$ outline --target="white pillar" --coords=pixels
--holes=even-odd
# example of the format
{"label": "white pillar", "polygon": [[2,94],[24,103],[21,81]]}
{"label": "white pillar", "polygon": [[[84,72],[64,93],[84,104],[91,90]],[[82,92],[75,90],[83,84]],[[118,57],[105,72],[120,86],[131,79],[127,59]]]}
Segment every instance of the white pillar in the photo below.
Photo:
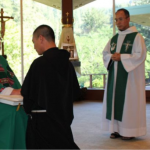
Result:
{"label": "white pillar", "polygon": [[116,33],[116,27],[115,29],[116,24],[114,20],[115,20],[115,0],[113,0],[113,35],[117,34]]}
{"label": "white pillar", "polygon": [[21,81],[23,84],[24,76],[24,59],[23,55],[24,51],[23,38],[23,0],[20,0],[20,15],[21,21],[20,19],[21,23]]}

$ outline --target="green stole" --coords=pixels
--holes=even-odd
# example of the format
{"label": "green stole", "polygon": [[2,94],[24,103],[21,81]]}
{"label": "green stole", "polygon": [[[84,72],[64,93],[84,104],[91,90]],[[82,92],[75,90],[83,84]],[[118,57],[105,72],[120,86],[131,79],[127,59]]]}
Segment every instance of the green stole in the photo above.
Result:
{"label": "green stole", "polygon": [[21,88],[21,86],[18,80],[9,66],[7,62],[4,57],[0,55],[0,93],[4,88],[9,87],[11,87],[15,89],[17,89]]}
{"label": "green stole", "polygon": [[[110,120],[111,120],[112,114],[112,108],[113,90],[114,92],[114,119],[120,121],[122,121],[123,111],[125,98],[126,88],[128,76],[128,72],[125,70],[121,61],[118,61],[117,73],[116,80],[116,85],[115,89],[113,89],[114,83],[114,63],[111,64],[108,74],[107,91],[107,107],[106,118]],[[132,52],[132,46],[135,38],[137,34],[137,32],[135,32],[133,33],[127,34],[123,42],[121,49],[120,54],[131,54]],[[110,50],[111,54],[114,54],[116,51],[117,42],[118,38],[118,34],[116,34],[111,40],[111,48]]]}

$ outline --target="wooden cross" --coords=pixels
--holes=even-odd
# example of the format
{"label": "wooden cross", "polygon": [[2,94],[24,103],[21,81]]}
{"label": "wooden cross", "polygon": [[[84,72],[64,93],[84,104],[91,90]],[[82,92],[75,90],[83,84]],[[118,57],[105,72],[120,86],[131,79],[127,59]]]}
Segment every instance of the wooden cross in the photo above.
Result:
{"label": "wooden cross", "polygon": [[65,25],[72,25],[73,23],[73,0],[61,0],[62,6],[62,24]]}
{"label": "wooden cross", "polygon": [[[1,26],[1,30],[0,35],[1,33],[0,39],[3,40],[5,33],[5,22],[9,20],[10,19],[15,19],[13,17],[3,16],[4,12],[2,8],[1,10],[1,14],[0,18]],[[2,42],[2,55],[4,55],[4,42]]]}

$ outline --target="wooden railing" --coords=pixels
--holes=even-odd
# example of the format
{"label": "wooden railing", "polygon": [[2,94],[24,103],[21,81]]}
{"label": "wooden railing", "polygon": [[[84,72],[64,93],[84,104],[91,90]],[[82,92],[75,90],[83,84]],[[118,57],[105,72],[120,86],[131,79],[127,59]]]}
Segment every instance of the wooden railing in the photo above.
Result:
{"label": "wooden railing", "polygon": [[83,74],[80,76],[89,76],[91,78],[89,79],[90,81],[89,80],[90,84],[89,88],[93,88],[92,81],[93,75],[102,75],[103,77],[103,87],[101,88],[105,88],[106,82],[106,75],[108,74]]}
{"label": "wooden railing", "polygon": [[[93,88],[92,81],[93,75],[102,75],[103,77],[103,87],[99,87],[101,88],[105,88],[106,82],[106,78],[107,74],[83,74],[80,76],[88,76],[91,78],[89,80],[90,84],[89,88]],[[149,76],[149,78],[145,78],[145,85],[149,85],[150,87],[150,72],[147,72]]]}

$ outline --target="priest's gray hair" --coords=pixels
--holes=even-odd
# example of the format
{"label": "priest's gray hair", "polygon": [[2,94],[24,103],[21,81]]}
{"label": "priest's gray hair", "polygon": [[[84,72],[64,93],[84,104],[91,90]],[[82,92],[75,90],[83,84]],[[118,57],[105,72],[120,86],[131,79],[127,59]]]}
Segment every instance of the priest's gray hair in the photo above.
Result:
{"label": "priest's gray hair", "polygon": [[55,42],[55,35],[53,30],[50,26],[46,25],[41,25],[39,26],[34,30],[33,35],[34,36],[37,38],[41,35],[44,37],[45,37],[46,40],[50,42],[52,41]]}
{"label": "priest's gray hair", "polygon": [[123,11],[127,18],[131,16],[130,15],[129,11],[123,8],[119,9],[116,11],[116,13],[120,11]]}

